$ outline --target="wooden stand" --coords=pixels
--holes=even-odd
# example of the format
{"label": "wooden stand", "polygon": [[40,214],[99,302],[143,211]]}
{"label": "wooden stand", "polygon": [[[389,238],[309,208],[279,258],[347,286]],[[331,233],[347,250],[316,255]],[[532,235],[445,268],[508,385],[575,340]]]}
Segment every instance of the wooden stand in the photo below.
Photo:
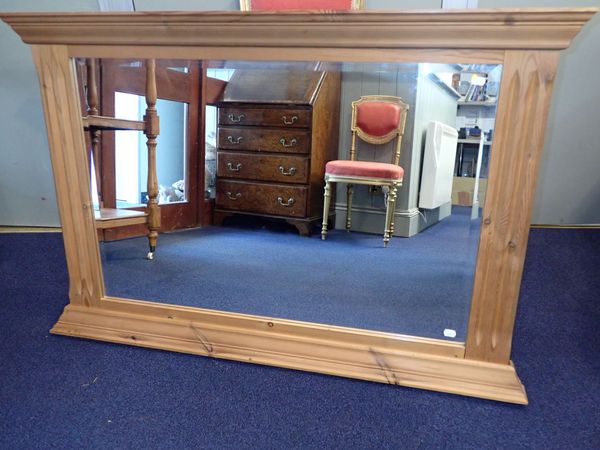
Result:
{"label": "wooden stand", "polygon": [[[99,106],[96,73],[96,60],[92,58],[86,58],[87,76],[87,115],[82,118],[84,128],[89,131],[91,144],[90,155],[90,161],[93,161],[100,209],[95,212],[96,228],[102,229],[141,224],[147,225],[149,246],[148,259],[153,259],[160,227],[160,209],[158,205],[158,185],[156,167],[156,140],[159,133],[159,120],[156,107],[157,98],[155,60],[151,59],[146,61],[146,100],[147,106],[143,121],[127,120],[99,115]],[[124,209],[104,208],[101,193],[100,152],[100,139],[102,131],[115,131],[118,130],[132,130],[143,131],[147,138],[148,158],[148,175],[147,182],[148,202],[145,211],[137,211]]]}

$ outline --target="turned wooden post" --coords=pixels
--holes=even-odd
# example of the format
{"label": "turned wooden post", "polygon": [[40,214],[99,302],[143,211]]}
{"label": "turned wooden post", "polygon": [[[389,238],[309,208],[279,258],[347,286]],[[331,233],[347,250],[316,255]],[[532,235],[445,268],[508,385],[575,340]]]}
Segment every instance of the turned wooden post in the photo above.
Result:
{"label": "turned wooden post", "polygon": [[[96,75],[96,60],[93,58],[86,58],[87,85],[87,91],[86,95],[87,105],[87,112],[88,116],[94,116],[99,115],[99,100]],[[95,177],[99,206],[102,207],[101,181],[100,160],[100,144],[101,130],[91,127],[89,130],[91,143],[90,156],[90,166],[93,161]]]}
{"label": "turned wooden post", "polygon": [[148,257],[152,259],[156,246],[161,219],[160,214],[160,209],[158,203],[158,184],[156,168],[156,147],[157,143],[156,139],[159,133],[159,119],[156,106],[157,98],[157,93],[155,71],[155,59],[150,59],[146,61],[146,101],[147,105],[146,112],[144,116],[145,128],[144,132],[147,138],[148,156],[148,174],[147,183],[148,201],[147,205],[148,221],[148,238],[150,250]]}

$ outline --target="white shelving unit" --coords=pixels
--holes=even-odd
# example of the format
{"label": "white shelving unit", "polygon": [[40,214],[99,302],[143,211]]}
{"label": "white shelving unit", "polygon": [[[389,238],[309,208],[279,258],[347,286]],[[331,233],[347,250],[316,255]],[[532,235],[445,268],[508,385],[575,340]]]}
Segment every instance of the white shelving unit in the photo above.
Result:
{"label": "white shelving unit", "polygon": [[457,128],[470,128],[479,127],[481,136],[474,138],[462,138],[457,140],[457,154],[453,188],[453,203],[472,207],[472,218],[477,217],[479,211],[478,206],[484,202],[489,159],[492,142],[486,135],[493,128],[495,119],[496,98],[482,101],[471,101],[457,100]]}
{"label": "white shelving unit", "polygon": [[478,101],[462,101],[460,100],[456,103],[460,106],[478,106],[491,107],[495,107],[497,104],[496,99],[492,99],[494,100]]}

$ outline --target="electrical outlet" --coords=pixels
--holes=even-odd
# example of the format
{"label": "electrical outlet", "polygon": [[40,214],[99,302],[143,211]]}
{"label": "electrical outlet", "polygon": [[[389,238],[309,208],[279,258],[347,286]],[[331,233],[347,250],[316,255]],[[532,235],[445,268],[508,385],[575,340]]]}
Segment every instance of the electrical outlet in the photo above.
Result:
{"label": "electrical outlet", "polygon": [[381,194],[383,193],[382,188],[381,186],[369,186],[369,193],[373,195],[377,194]]}

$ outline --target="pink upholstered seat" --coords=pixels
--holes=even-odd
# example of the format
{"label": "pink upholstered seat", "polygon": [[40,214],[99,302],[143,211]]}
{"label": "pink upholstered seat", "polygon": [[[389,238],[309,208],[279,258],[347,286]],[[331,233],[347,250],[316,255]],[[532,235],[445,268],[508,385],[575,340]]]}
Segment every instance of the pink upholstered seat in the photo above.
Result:
{"label": "pink upholstered seat", "polygon": [[326,163],[326,175],[349,176],[366,177],[373,178],[399,180],[403,178],[404,171],[403,168],[394,164],[366,161],[337,160]]}

